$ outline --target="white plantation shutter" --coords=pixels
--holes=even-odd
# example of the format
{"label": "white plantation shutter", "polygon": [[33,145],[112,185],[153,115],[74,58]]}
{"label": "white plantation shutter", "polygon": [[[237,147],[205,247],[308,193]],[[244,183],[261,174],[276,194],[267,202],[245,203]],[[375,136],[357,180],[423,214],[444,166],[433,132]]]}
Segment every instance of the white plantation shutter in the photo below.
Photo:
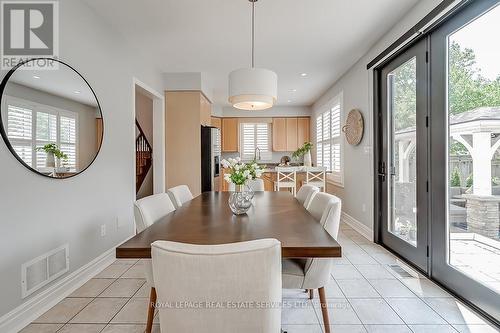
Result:
{"label": "white plantation shutter", "polygon": [[36,140],[42,142],[48,143],[57,142],[57,114],[55,114],[44,112],[36,112]]}
{"label": "white plantation shutter", "polygon": [[[42,147],[46,144],[53,143],[57,144],[57,113],[53,113],[37,111],[36,114],[36,129],[35,134],[36,140],[35,147]],[[46,153],[43,151],[36,151],[36,167],[44,167],[46,160]]]}
{"label": "white plantation shutter", "polygon": [[33,111],[30,109],[19,107],[9,104],[8,105],[7,128],[7,132],[9,139],[14,140],[32,140]]}
{"label": "white plantation shutter", "polygon": [[8,103],[7,110],[7,135],[14,150],[23,161],[31,167],[33,163],[33,149],[32,145],[33,129],[33,110]]}
{"label": "white plantation shutter", "polygon": [[77,168],[76,143],[77,134],[76,119],[76,114],[72,116],[60,116],[60,127],[59,125],[60,133],[60,150],[68,156],[67,161],[61,161],[64,165],[71,168]]}
{"label": "white plantation shutter", "polygon": [[25,163],[32,167],[37,169],[45,167],[46,153],[42,151],[38,152],[35,149],[50,143],[55,143],[62,151],[68,155],[68,161],[66,165],[71,168],[77,168],[77,130],[78,126],[77,117],[77,113],[57,109],[33,102],[24,101],[20,99],[7,96],[7,134],[15,152]]}
{"label": "white plantation shutter", "polygon": [[321,113],[317,118],[316,121],[316,150],[317,166],[323,166],[323,118]]}
{"label": "white plantation shutter", "polygon": [[214,154],[219,155],[221,155],[222,152],[221,147],[221,133],[220,129],[216,131],[215,139],[214,150]]}
{"label": "white plantation shutter", "polygon": [[27,165],[32,166],[33,151],[32,148],[31,143],[26,145],[17,143],[13,143],[12,146],[17,155],[24,161]]}
{"label": "white plantation shutter", "polygon": [[328,173],[328,178],[337,183],[343,185],[342,150],[342,138],[341,134],[342,118],[342,95],[338,95],[328,106],[326,110],[318,115],[316,119],[316,153],[317,165],[325,167],[332,173]]}
{"label": "white plantation shutter", "polygon": [[272,160],[272,155],[270,147],[270,123],[241,123],[241,158],[244,160],[253,160],[257,146],[260,150],[261,156],[261,160]]}

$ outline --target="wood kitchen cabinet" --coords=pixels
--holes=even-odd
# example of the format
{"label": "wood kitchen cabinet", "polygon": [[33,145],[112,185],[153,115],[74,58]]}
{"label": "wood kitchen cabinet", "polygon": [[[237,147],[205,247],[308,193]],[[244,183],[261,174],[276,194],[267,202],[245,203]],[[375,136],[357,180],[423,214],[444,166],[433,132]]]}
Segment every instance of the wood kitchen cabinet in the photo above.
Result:
{"label": "wood kitchen cabinet", "polygon": [[306,142],[310,141],[310,132],[309,128],[310,124],[310,117],[298,117],[300,118],[291,117],[289,118],[273,118],[273,151],[290,152],[295,151]]}
{"label": "wood kitchen cabinet", "polygon": [[297,143],[298,147],[302,147],[305,142],[310,142],[310,118],[306,117],[308,118],[297,118]]}
{"label": "wood kitchen cabinet", "polygon": [[210,126],[211,124],[211,109],[212,107],[210,101],[202,94],[200,94],[200,124],[204,126]]}
{"label": "wood kitchen cabinet", "polygon": [[215,117],[211,117],[211,126],[213,127],[217,127],[215,128],[221,129],[222,125],[222,123],[221,118]]}
{"label": "wood kitchen cabinet", "polygon": [[274,183],[276,180],[276,173],[266,172],[262,174],[261,179],[263,180],[264,184],[264,191],[274,191]]}
{"label": "wood kitchen cabinet", "polygon": [[273,118],[272,129],[272,135],[273,151],[286,151],[287,145],[287,135],[286,118]]}
{"label": "wood kitchen cabinet", "polygon": [[286,151],[296,151],[298,147],[297,138],[297,118],[286,118]]}
{"label": "wood kitchen cabinet", "polygon": [[238,118],[222,118],[222,152],[238,152]]}

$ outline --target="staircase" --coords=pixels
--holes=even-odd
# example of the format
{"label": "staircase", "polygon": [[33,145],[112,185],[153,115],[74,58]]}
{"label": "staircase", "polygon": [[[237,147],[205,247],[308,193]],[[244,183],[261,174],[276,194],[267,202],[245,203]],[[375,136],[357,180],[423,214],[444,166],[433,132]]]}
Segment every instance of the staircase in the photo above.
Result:
{"label": "staircase", "polygon": [[152,148],[145,135],[140,125],[136,119],[136,126],[139,132],[136,141],[136,193],[138,193],[145,179],[148,172],[152,165]]}

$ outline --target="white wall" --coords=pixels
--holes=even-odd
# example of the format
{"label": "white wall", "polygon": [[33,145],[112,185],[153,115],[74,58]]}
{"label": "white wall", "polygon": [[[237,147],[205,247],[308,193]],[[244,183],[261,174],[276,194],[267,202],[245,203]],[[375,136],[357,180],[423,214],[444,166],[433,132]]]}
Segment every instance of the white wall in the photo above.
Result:
{"label": "white wall", "polygon": [[[21,264],[49,250],[66,243],[70,245],[70,272],[79,268],[133,234],[134,230],[132,204],[135,198],[134,141],[134,111],[133,98],[134,90],[132,78],[136,77],[158,91],[163,91],[161,75],[151,68],[149,59],[134,55],[134,49],[130,47],[102,21],[98,15],[78,0],[60,1],[60,55],[63,60],[76,68],[88,81],[95,91],[102,107],[105,131],[102,149],[94,164],[84,173],[76,177],[65,180],[48,179],[37,175],[24,168],[11,154],[4,143],[0,142],[0,220],[2,228],[0,235],[0,315],[5,314],[25,301],[21,299]],[[104,237],[100,236],[100,224],[106,224],[108,234]],[[121,225],[117,229],[117,218]],[[2,79],[6,72],[1,72]]]}
{"label": "white wall", "polygon": [[[362,142],[357,146],[350,146],[344,140],[344,188],[329,184],[328,191],[340,197],[343,202],[343,211],[369,228],[373,230],[374,213],[373,200],[373,185],[374,181],[373,164],[373,70],[366,70],[367,64],[382,51],[408,30],[439,4],[440,0],[420,0],[415,7],[382,38],[351,68],[324,93],[313,105],[313,119],[322,106],[341,92],[343,92],[344,118],[351,109],[357,108],[362,112],[365,122],[365,130]],[[315,121],[311,121],[312,131],[312,136],[315,136]]]}

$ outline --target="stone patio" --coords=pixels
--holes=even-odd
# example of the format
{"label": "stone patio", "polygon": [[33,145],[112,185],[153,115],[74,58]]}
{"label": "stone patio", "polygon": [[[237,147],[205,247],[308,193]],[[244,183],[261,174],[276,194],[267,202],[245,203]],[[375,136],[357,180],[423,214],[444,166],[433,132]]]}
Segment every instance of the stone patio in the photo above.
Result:
{"label": "stone patio", "polygon": [[500,294],[500,242],[474,233],[452,233],[450,235],[450,264],[460,271],[468,275],[472,278],[484,284],[488,287]]}

